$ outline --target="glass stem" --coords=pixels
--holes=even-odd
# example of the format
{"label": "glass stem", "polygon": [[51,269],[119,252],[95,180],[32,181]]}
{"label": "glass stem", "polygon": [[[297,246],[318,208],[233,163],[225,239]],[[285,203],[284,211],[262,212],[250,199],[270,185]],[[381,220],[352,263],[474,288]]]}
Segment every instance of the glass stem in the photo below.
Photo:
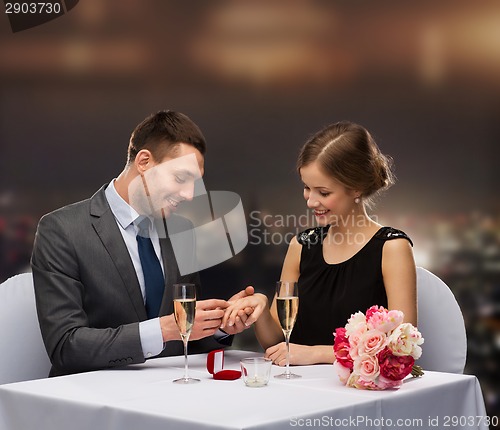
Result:
{"label": "glass stem", "polygon": [[188,336],[184,335],[182,335],[182,338],[184,346],[184,359],[185,357],[184,364],[184,378],[185,380],[189,379],[188,372],[188,359],[187,352],[188,340]]}
{"label": "glass stem", "polygon": [[288,375],[290,374],[289,364],[290,358],[290,344],[289,346],[290,332],[288,331],[284,333],[285,335],[285,339],[287,352],[286,357],[286,367],[285,374]]}

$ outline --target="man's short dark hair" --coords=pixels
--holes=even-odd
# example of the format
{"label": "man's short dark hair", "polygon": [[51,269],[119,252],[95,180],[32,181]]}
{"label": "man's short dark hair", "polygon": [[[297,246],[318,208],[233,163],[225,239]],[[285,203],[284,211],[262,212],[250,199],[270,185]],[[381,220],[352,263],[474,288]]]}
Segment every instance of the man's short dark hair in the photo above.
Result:
{"label": "man's short dark hair", "polygon": [[206,153],[206,144],[204,136],[198,126],[187,116],[181,113],[168,110],[163,110],[149,116],[145,119],[136,127],[132,133],[129,144],[127,158],[127,164],[132,163],[140,150],[145,149],[149,150],[152,154],[155,161],[160,163],[163,158],[171,153],[179,143],[189,144],[195,148],[203,155]]}

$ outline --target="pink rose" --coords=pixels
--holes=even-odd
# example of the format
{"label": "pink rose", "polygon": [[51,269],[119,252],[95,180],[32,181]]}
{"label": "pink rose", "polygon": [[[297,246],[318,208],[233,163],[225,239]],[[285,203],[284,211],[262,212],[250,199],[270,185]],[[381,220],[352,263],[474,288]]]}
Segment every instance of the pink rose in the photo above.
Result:
{"label": "pink rose", "polygon": [[373,381],[379,376],[380,372],[379,364],[376,356],[364,354],[359,356],[354,362],[353,371],[361,378],[366,381]]}
{"label": "pink rose", "polygon": [[348,368],[344,366],[337,361],[335,361],[334,364],[334,368],[340,380],[343,384],[346,384],[351,374],[351,369]]}
{"label": "pink rose", "polygon": [[349,353],[350,349],[350,345],[349,341],[346,337],[346,332],[345,328],[337,328],[335,331],[335,338],[333,347],[336,359],[341,365],[349,369],[353,369],[353,361]]}
{"label": "pink rose", "polygon": [[355,332],[349,336],[350,350],[349,352],[351,357],[353,360],[359,357],[358,346],[361,340],[361,336],[367,331],[357,331],[359,332]]}
{"label": "pink rose", "polygon": [[375,306],[369,309],[370,312],[367,318],[367,324],[369,329],[374,330],[378,330],[382,332],[387,334],[393,330],[403,322],[404,316],[403,312],[397,310],[393,310],[389,311],[382,307],[377,310]]}
{"label": "pink rose", "polygon": [[346,337],[346,329],[344,328],[337,328],[335,329],[334,338],[335,338],[334,343],[334,350],[338,349],[336,348],[340,343],[348,341]]}
{"label": "pink rose", "polygon": [[376,355],[386,347],[387,341],[386,334],[377,330],[373,329],[366,332],[361,335],[359,339],[358,346],[358,355],[368,354],[369,355]]}
{"label": "pink rose", "polygon": [[387,315],[387,319],[386,323],[383,328],[383,331],[387,333],[388,332],[393,330],[403,322],[404,318],[404,314],[402,311],[396,310],[390,310]]}
{"label": "pink rose", "polygon": [[380,307],[376,305],[375,305],[371,307],[366,311],[366,321],[369,322],[369,321],[375,313],[387,313],[388,311],[384,307]]}
{"label": "pink rose", "polygon": [[389,380],[395,381],[399,381],[405,378],[409,374],[410,374],[415,361],[411,355],[405,356],[395,356],[388,347],[378,354],[378,359],[380,366],[380,375]]}
{"label": "pink rose", "polygon": [[395,381],[388,379],[381,375],[380,375],[377,381],[377,385],[378,389],[382,390],[389,389],[396,389],[401,387],[403,383],[403,381],[401,380]]}
{"label": "pink rose", "polygon": [[347,386],[359,389],[372,390],[379,390],[378,386],[375,381],[370,380],[366,380],[353,373],[347,382]]}

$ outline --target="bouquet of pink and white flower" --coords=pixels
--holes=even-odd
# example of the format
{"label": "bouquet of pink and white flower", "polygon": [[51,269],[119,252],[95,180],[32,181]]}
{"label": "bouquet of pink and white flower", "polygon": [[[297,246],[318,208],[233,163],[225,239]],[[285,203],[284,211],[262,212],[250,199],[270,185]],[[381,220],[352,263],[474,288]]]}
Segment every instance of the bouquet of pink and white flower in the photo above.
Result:
{"label": "bouquet of pink and white flower", "polygon": [[335,333],[334,351],[336,359],[334,365],[341,381],[348,386],[362,389],[381,390],[400,387],[404,378],[411,373],[415,376],[421,376],[423,373],[420,367],[413,364],[421,356],[422,350],[420,346],[424,341],[419,331],[411,323],[403,323],[404,313],[397,310],[388,310],[382,307],[373,306],[366,311],[366,315],[361,312],[353,313],[344,328],[336,328]]}

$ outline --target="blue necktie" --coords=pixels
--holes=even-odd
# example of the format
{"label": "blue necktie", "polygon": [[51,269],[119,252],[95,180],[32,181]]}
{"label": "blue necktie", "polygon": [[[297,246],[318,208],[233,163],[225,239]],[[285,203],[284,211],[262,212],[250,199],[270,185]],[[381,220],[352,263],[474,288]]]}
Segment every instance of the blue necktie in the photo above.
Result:
{"label": "blue necktie", "polygon": [[138,225],[139,229],[138,233],[136,237],[138,245],[138,251],[143,271],[146,294],[146,306],[147,315],[149,319],[158,317],[162,300],[165,284],[163,272],[149,235],[149,228],[150,222],[148,218],[144,218]]}

